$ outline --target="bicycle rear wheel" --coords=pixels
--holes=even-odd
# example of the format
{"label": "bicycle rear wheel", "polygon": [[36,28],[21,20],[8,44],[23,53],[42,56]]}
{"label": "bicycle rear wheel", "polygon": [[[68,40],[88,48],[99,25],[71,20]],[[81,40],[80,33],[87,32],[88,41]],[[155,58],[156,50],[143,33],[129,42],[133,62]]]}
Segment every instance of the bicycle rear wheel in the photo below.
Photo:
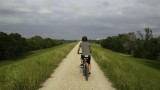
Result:
{"label": "bicycle rear wheel", "polygon": [[88,82],[88,67],[89,66],[85,65],[85,77]]}
{"label": "bicycle rear wheel", "polygon": [[85,64],[83,67],[83,74],[85,77]]}

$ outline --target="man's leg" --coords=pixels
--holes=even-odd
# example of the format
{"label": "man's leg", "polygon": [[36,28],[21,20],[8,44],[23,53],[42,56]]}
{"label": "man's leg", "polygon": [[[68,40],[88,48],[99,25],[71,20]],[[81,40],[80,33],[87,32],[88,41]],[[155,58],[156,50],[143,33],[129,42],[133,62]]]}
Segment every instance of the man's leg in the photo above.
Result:
{"label": "man's leg", "polygon": [[83,59],[81,57],[81,64],[83,64]]}
{"label": "man's leg", "polygon": [[81,65],[80,65],[82,69],[83,67],[83,55],[81,55]]}
{"label": "man's leg", "polygon": [[83,60],[81,56],[81,66],[80,64],[81,68],[83,68]]}

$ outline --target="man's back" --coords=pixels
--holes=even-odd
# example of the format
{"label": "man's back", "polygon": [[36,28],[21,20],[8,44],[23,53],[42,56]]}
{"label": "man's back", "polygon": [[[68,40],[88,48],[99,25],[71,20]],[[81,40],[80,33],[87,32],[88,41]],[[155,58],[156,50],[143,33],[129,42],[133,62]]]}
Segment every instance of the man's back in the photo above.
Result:
{"label": "man's back", "polygon": [[82,55],[90,55],[90,43],[88,42],[82,42],[81,41],[80,46],[82,50]]}

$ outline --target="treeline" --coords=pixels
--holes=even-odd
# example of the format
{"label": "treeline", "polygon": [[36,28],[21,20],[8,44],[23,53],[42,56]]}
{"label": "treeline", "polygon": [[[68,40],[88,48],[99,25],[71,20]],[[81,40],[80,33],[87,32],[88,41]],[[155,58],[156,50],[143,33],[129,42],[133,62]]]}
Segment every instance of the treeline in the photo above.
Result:
{"label": "treeline", "polygon": [[145,29],[145,34],[143,34],[143,33],[139,31],[136,33],[133,32],[125,34],[119,34],[118,36],[114,36],[106,38],[107,39],[100,40],[100,43],[102,47],[110,49],[116,51],[129,54],[133,55],[134,57],[147,58],[147,59],[160,60],[160,36],[158,37],[153,37],[152,30],[148,28]]}
{"label": "treeline", "polygon": [[12,33],[8,34],[3,32],[0,32],[0,60],[3,60],[7,58],[11,58],[20,56],[25,54],[29,51],[40,49],[47,48],[63,44],[64,42],[64,40],[56,40],[49,38],[42,38],[41,36],[37,36],[37,35],[33,37],[27,39],[21,36],[20,34],[16,33]]}

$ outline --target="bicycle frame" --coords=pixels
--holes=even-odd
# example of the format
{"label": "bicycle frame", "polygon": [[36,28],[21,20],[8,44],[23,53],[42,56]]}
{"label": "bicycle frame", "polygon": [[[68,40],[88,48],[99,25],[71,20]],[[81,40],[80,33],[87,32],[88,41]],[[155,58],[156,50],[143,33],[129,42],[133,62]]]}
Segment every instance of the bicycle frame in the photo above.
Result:
{"label": "bicycle frame", "polygon": [[[83,73],[86,79],[87,82],[88,80],[88,76],[89,76],[88,72],[89,70],[87,60],[89,57],[89,55],[84,55],[83,62]],[[83,54],[81,53],[80,53],[78,54]]]}
{"label": "bicycle frame", "polygon": [[89,70],[87,61],[88,57],[88,54],[87,57],[84,57],[83,64],[84,68],[83,66],[83,73],[86,79],[87,81],[88,79],[88,75],[89,77],[88,73],[88,69]]}

